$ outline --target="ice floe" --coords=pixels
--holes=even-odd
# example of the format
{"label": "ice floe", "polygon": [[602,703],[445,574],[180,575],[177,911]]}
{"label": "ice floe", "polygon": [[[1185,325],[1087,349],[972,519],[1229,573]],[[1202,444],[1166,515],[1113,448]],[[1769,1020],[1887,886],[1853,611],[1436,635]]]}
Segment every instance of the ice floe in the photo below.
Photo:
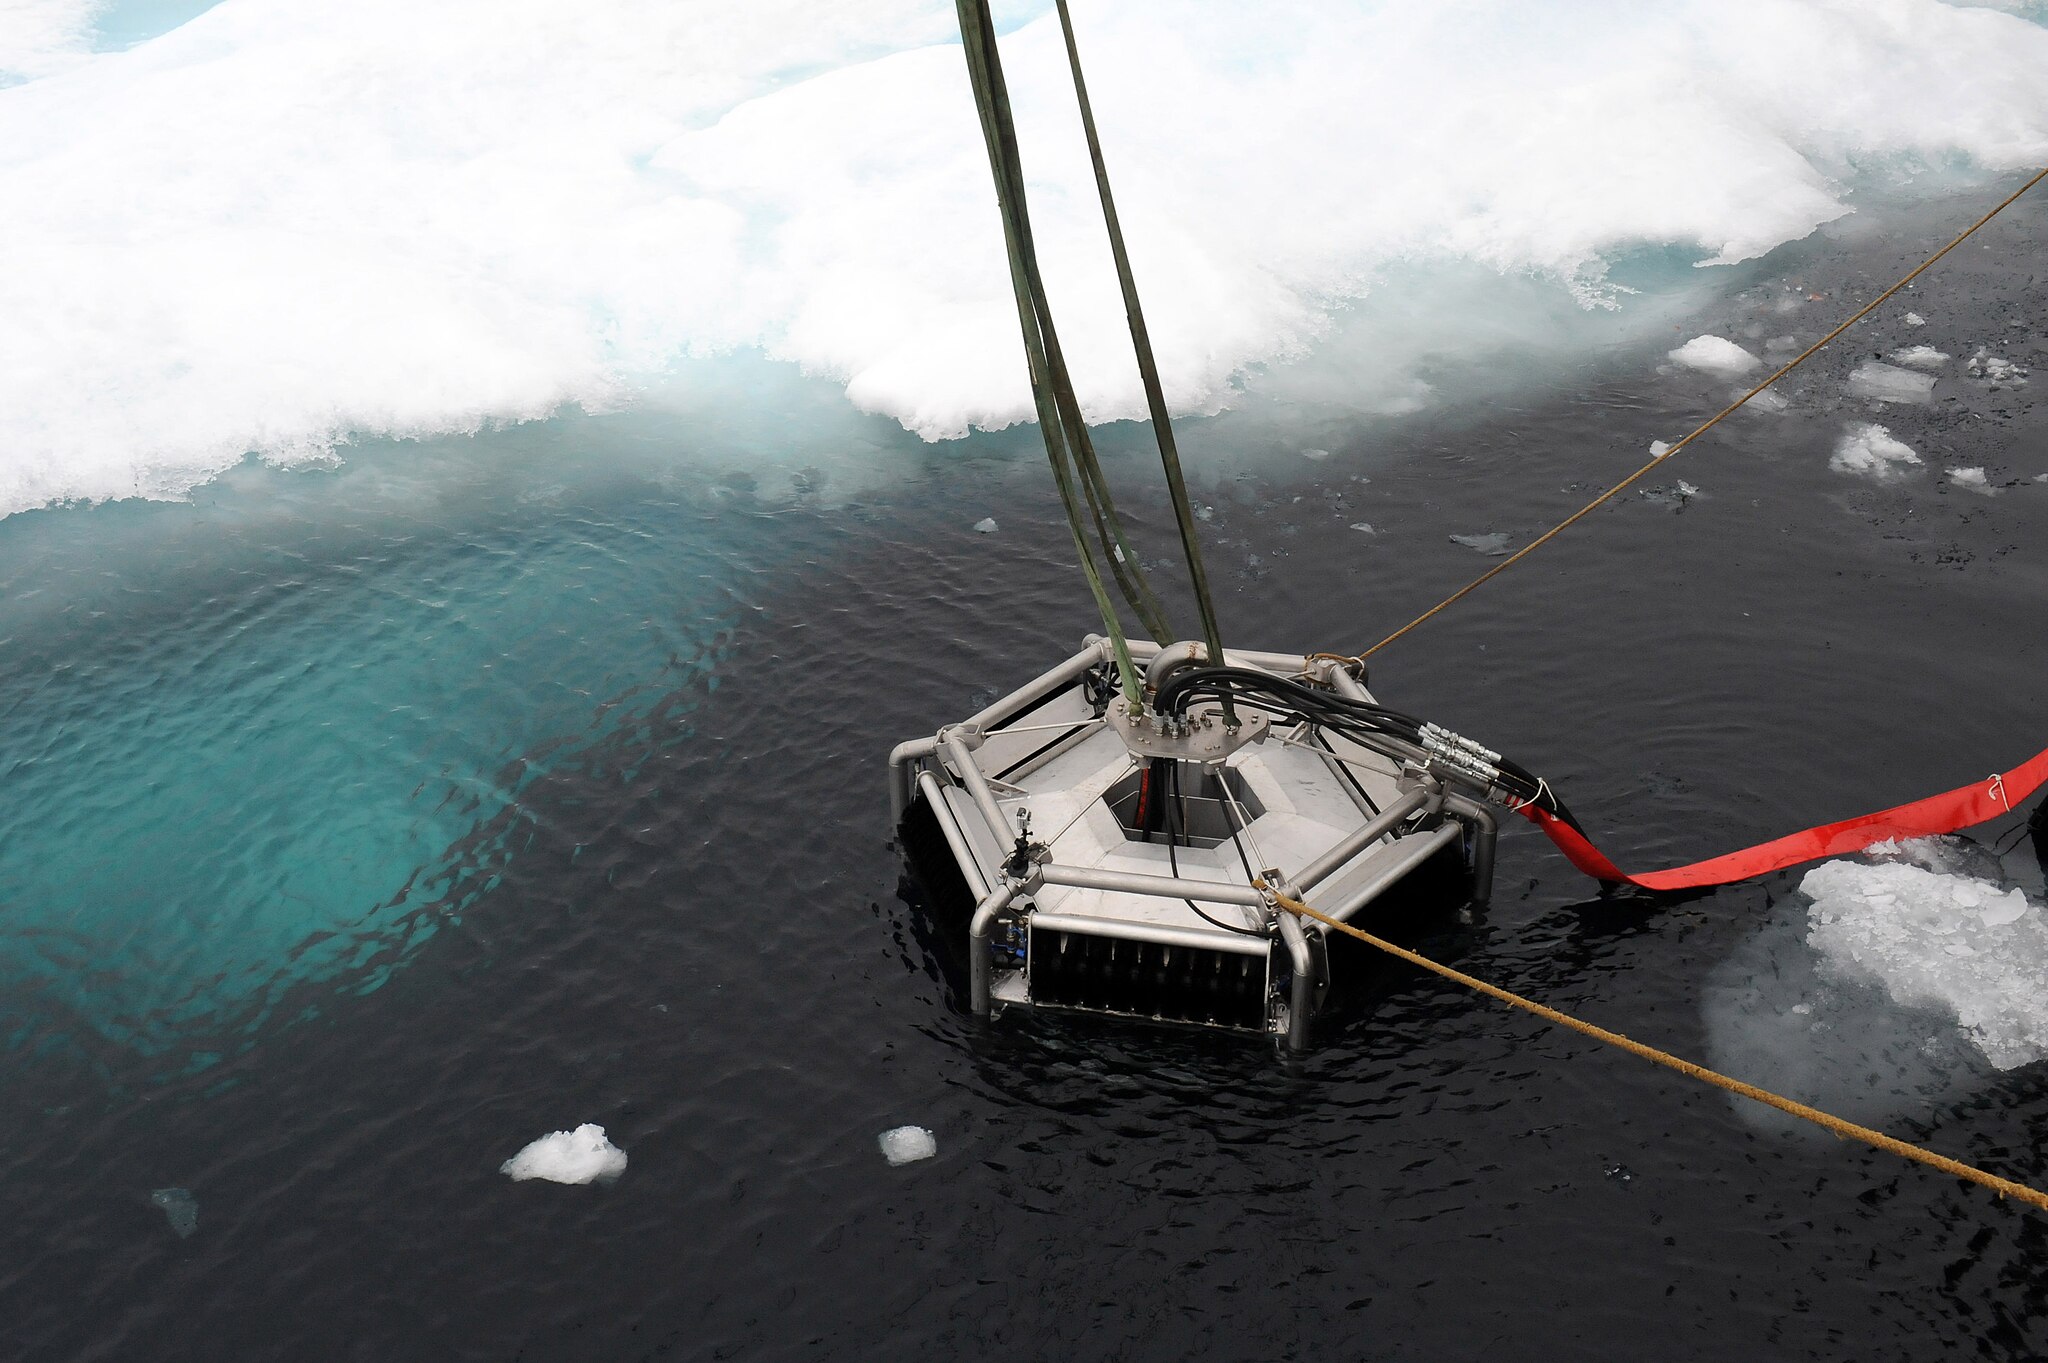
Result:
{"label": "ice floe", "polygon": [[503,1164],[500,1171],[516,1181],[539,1179],[566,1184],[586,1184],[596,1181],[612,1182],[627,1168],[628,1156],[608,1139],[604,1127],[586,1123],[571,1131],[558,1130],[531,1142]]}
{"label": "ice floe", "polygon": [[1985,470],[1981,467],[1960,467],[1946,469],[1947,475],[1952,484],[1960,488],[1987,496],[1995,495],[1998,490],[1990,484]]}
{"label": "ice floe", "polygon": [[1758,369],[1762,362],[1757,356],[1734,342],[1716,335],[1708,334],[1696,337],[1668,353],[1668,358],[1677,364],[1721,377],[1738,377]]}
{"label": "ice floe", "polygon": [[1927,345],[1914,345],[1892,351],[1891,359],[1898,364],[1926,369],[1934,369],[1948,362],[1953,356]]}
{"label": "ice floe", "polygon": [[972,528],[976,532],[984,534],[995,534],[999,528],[997,522],[990,516],[975,523]]}
{"label": "ice floe", "polygon": [[935,1136],[927,1129],[912,1124],[882,1132],[878,1138],[878,1144],[885,1159],[893,1167],[934,1157],[938,1151]]}
{"label": "ice floe", "polygon": [[1894,437],[1886,426],[1874,423],[1857,423],[1850,426],[1840,438],[1830,459],[1830,467],[1836,471],[1884,479],[1899,476],[1909,467],[1921,465],[1922,460],[1912,448]]}
{"label": "ice floe", "polygon": [[1876,361],[1865,361],[1851,373],[1848,380],[1849,391],[1857,396],[1889,403],[1924,403],[1931,400],[1935,378]]}
{"label": "ice floe", "polygon": [[171,1229],[181,1238],[188,1238],[196,1232],[198,1225],[198,1201],[189,1190],[179,1187],[153,1190],[150,1201],[164,1211]]}
{"label": "ice floe", "polygon": [[1505,531],[1468,534],[1453,534],[1449,536],[1450,541],[1487,556],[1505,556],[1508,552],[1508,535]]}
{"label": "ice floe", "polygon": [[2048,1054],[2048,1006],[2039,987],[2048,970],[2048,923],[2019,888],[2004,888],[1991,879],[1932,868],[1944,865],[1939,846],[1927,851],[1907,842],[1872,850],[1906,857],[1897,861],[1838,860],[1807,871],[1798,888],[1811,902],[1807,942],[1820,956],[1824,970],[1847,979],[1876,983],[1901,1006],[1934,1008],[1953,1015],[1965,1035],[1998,1069],[2011,1069]]}
{"label": "ice floe", "polygon": [[1986,380],[1996,385],[2000,384],[2017,386],[2025,383],[2030,373],[2029,369],[2009,359],[1991,355],[1986,347],[1979,347],[1967,363],[1967,371],[1972,377]]}

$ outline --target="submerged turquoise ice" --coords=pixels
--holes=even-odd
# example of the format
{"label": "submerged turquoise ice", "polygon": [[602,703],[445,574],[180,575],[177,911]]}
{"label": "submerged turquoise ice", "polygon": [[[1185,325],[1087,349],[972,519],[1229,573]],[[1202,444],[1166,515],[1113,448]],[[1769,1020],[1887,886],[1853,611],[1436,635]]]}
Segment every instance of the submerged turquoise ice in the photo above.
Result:
{"label": "submerged turquoise ice", "polygon": [[700,467],[636,455],[626,422],[564,421],[439,448],[364,450],[345,471],[308,475],[251,468],[207,489],[194,505],[131,504],[15,517],[0,525],[0,757],[9,817],[0,857],[0,1029],[10,1050],[112,1042],[164,1056],[172,1068],[208,1057],[176,1053],[188,1038],[239,1034],[294,985],[316,980],[366,990],[486,889],[524,834],[519,792],[548,761],[632,722],[711,663],[734,614],[742,565],[773,554],[761,499],[722,488]]}

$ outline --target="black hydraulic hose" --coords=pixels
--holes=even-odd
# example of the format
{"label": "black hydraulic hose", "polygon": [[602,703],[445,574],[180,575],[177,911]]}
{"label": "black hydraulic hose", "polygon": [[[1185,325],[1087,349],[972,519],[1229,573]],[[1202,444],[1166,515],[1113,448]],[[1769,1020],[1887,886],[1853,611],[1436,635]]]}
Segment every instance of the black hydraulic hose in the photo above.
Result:
{"label": "black hydraulic hose", "polygon": [[[1183,803],[1180,785],[1178,760],[1169,759],[1171,766],[1169,772],[1170,791],[1166,798],[1168,851],[1170,869],[1175,880],[1179,877],[1175,848],[1180,831],[1175,827],[1174,813]],[[1199,917],[1214,926],[1225,931],[1266,940],[1267,934],[1227,923],[1211,916],[1189,898],[1182,901]],[[1180,827],[1184,828],[1186,823],[1185,812],[1181,807]],[[1250,875],[1248,860],[1246,872]]]}
{"label": "black hydraulic hose", "polygon": [[[1298,681],[1242,667],[1191,668],[1175,675],[1160,687],[1155,702],[1161,713],[1184,715],[1189,704],[1197,698],[1230,699],[1242,707],[1296,719],[1349,736],[1387,736],[1422,747],[1424,721],[1376,704],[1338,695]],[[1583,828],[1548,784],[1511,759],[1501,758],[1492,764],[1501,775],[1494,786],[1525,806],[1534,805],[1580,832]]]}

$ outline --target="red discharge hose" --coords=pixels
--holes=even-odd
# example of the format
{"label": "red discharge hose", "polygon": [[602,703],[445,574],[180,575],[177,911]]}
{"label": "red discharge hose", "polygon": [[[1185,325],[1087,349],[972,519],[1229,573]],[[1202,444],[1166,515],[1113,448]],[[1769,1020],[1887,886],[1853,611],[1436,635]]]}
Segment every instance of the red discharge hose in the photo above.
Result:
{"label": "red discharge hose", "polygon": [[1604,882],[1629,884],[1658,892],[1723,885],[1810,861],[1853,853],[1882,840],[1948,833],[1988,821],[2010,812],[2048,782],[2048,749],[2016,767],[1944,793],[1855,818],[1798,832],[1741,850],[1680,867],[1633,875],[1622,871],[1578,829],[1532,802],[1519,811],[1540,827],[1579,871]]}

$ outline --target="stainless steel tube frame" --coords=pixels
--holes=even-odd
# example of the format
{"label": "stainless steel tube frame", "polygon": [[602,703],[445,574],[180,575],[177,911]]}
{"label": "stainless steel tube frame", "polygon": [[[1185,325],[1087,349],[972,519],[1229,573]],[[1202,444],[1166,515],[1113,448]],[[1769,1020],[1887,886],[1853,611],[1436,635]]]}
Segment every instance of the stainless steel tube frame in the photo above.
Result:
{"label": "stainless steel tube frame", "polygon": [[[1233,666],[1247,666],[1285,676],[1299,676],[1309,665],[1305,654],[1284,654],[1226,648],[1224,652],[1224,663]],[[1127,644],[1134,663],[1147,664],[1163,650],[1162,645],[1151,641],[1129,639]]]}
{"label": "stainless steel tube frame", "polygon": [[1247,906],[1264,906],[1263,894],[1249,885],[1193,880],[1140,873],[1046,864],[1038,868],[1038,874],[1046,884]]}
{"label": "stainless steel tube frame", "polygon": [[896,746],[889,757],[889,791],[891,803],[892,830],[900,825],[908,809],[912,779],[911,774],[912,765],[931,755],[937,748],[937,739],[933,737],[906,741]]}
{"label": "stainless steel tube frame", "polygon": [[1071,684],[1091,668],[1108,659],[1110,655],[1107,641],[1091,634],[1083,649],[1040,677],[993,703],[964,722],[984,731],[990,731],[1004,718],[1023,706],[1061,687]]}
{"label": "stainless steel tube frame", "polygon": [[917,778],[918,788],[922,791],[951,852],[969,883],[970,892],[979,898],[987,893],[990,887],[978,861],[974,856],[949,805],[945,801],[942,788],[936,777],[929,771],[919,771]]}
{"label": "stainless steel tube frame", "polygon": [[1495,869],[1499,822],[1492,808],[1484,803],[1452,792],[1445,796],[1445,806],[1455,817],[1470,824],[1473,830],[1473,843],[1471,869],[1473,885],[1472,898],[1475,905],[1483,906],[1490,902]]}
{"label": "stainless steel tube frame", "polygon": [[1299,872],[1295,879],[1300,892],[1306,893],[1348,862],[1361,851],[1379,840],[1414,814],[1444,799],[1441,786],[1432,781],[1426,781],[1403,793],[1377,816],[1318,856]]}
{"label": "stainless steel tube frame", "polygon": [[1462,835],[1462,826],[1455,822],[1448,822],[1431,832],[1406,839],[1394,854],[1386,858],[1367,882],[1336,908],[1324,911],[1330,918],[1344,922],[1393,886],[1446,845]]}
{"label": "stainless steel tube frame", "polygon": [[1117,941],[1134,941],[1259,957],[1268,956],[1270,949],[1270,938],[1224,935],[1211,931],[1121,920],[1115,922],[1081,915],[1068,915],[1040,910],[1031,915],[1033,930],[1059,931]]}
{"label": "stainless steel tube frame", "polygon": [[1281,938],[1289,953],[1293,970],[1290,994],[1287,1045],[1290,1050],[1298,1053],[1308,1050],[1311,1017],[1316,982],[1314,960],[1299,916],[1290,912],[1282,912],[1279,922]]}
{"label": "stainless steel tube frame", "polygon": [[[958,768],[962,781],[975,801],[990,830],[1000,845],[1007,846],[1017,835],[986,777],[972,757],[972,750],[981,746],[982,736],[979,730],[966,725],[948,727],[941,731],[941,745]],[[962,737],[963,731],[971,737],[973,743]]]}
{"label": "stainless steel tube frame", "polygon": [[972,1011],[976,1016],[986,1017],[990,1015],[993,966],[988,947],[989,935],[998,916],[1026,886],[1015,882],[1005,881],[997,886],[977,904],[970,926],[970,998]]}

